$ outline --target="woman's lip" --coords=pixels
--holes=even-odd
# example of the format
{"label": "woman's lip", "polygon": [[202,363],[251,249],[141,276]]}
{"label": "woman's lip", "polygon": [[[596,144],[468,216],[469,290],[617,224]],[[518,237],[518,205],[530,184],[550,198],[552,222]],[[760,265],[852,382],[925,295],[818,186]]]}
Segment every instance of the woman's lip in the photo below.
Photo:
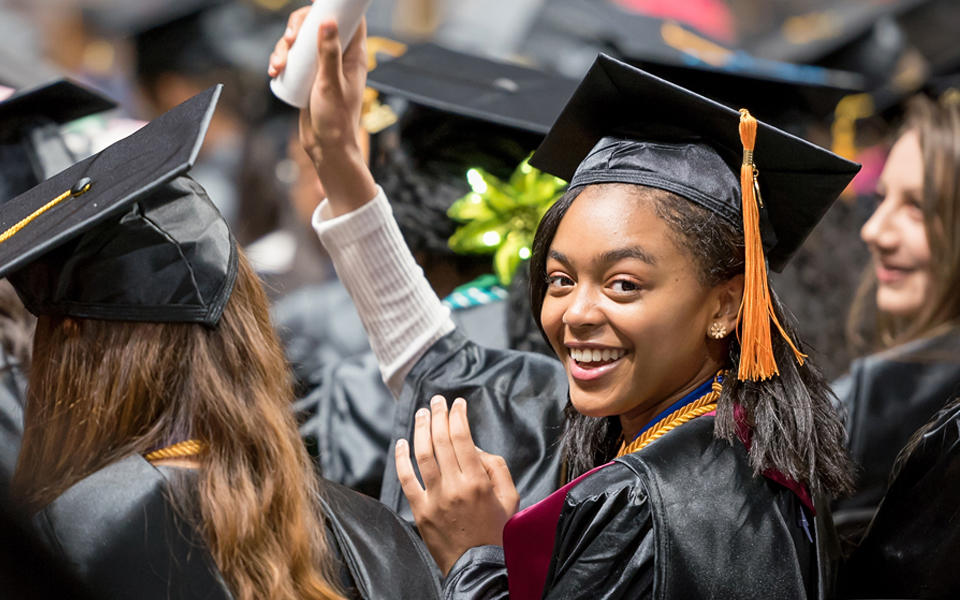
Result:
{"label": "woman's lip", "polygon": [[577,363],[573,358],[568,356],[570,368],[570,372],[574,379],[581,381],[589,381],[594,380],[608,373],[617,367],[623,359],[623,357],[611,362],[603,364],[599,366],[591,368],[586,368]]}
{"label": "woman's lip", "polygon": [[876,276],[878,281],[885,284],[894,283],[903,279],[913,270],[911,269],[888,266],[877,264],[875,268]]}

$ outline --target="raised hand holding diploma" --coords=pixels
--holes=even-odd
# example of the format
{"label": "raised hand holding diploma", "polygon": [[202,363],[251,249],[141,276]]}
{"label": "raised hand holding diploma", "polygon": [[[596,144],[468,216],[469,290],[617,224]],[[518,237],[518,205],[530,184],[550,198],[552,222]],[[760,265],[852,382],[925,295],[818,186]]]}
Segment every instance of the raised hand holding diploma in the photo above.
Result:
{"label": "raised hand holding diploma", "polygon": [[[311,87],[308,106],[301,110],[299,128],[301,142],[312,161],[327,194],[330,209],[334,216],[351,212],[374,198],[377,192],[376,185],[364,161],[360,143],[360,117],[367,72],[365,43],[366,39],[366,21],[362,19],[346,51],[341,51],[337,22],[330,20],[321,23],[316,34],[317,71]],[[278,42],[270,58],[268,73],[272,78],[280,75],[286,67],[291,48],[307,21],[311,7],[305,7],[291,14],[285,34]]]}

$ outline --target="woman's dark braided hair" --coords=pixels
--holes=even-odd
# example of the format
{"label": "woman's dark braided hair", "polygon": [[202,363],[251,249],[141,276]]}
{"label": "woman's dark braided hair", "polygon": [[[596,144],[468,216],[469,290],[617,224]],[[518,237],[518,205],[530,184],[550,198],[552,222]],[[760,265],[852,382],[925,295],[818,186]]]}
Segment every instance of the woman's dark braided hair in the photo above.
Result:
{"label": "woman's dark braided hair", "polygon": [[[749,459],[756,474],[773,468],[794,480],[807,484],[813,494],[843,495],[851,490],[850,463],[846,453],[842,423],[831,401],[833,394],[821,373],[809,360],[799,366],[785,340],[775,334],[773,345],[780,376],[761,382],[740,381],[735,377],[728,377],[721,393],[715,423],[715,436],[738,444],[734,406],[741,406],[752,431]],[[670,226],[679,245],[690,252],[699,268],[701,283],[713,286],[744,272],[743,233],[709,211],[679,196],[659,189],[631,186],[638,201],[653,202],[658,215]],[[617,417],[594,418],[581,415],[568,401],[562,450],[569,480],[614,457],[620,442],[621,426]],[[549,248],[561,220],[583,188],[577,188],[567,192],[545,215],[536,234],[531,261],[530,299],[532,311],[538,322],[546,290],[546,262]],[[792,338],[799,341],[787,312],[771,288],[775,314]],[[735,371],[739,362],[740,347],[735,334],[729,338],[729,367]]]}

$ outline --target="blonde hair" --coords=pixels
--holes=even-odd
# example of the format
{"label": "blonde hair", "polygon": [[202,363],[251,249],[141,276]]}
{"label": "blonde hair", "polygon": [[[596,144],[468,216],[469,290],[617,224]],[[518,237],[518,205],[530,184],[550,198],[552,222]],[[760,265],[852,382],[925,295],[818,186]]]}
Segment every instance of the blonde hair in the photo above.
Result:
{"label": "blonde hair", "polygon": [[896,346],[920,338],[936,334],[957,325],[960,318],[960,239],[960,94],[953,90],[936,102],[924,96],[913,97],[909,102],[903,132],[914,131],[918,134],[924,167],[923,182],[923,204],[924,226],[930,248],[932,289],[920,312],[911,318],[897,318],[878,311],[876,307],[876,278],[873,268],[867,269],[859,286],[847,324],[847,336],[854,350],[863,354]]}

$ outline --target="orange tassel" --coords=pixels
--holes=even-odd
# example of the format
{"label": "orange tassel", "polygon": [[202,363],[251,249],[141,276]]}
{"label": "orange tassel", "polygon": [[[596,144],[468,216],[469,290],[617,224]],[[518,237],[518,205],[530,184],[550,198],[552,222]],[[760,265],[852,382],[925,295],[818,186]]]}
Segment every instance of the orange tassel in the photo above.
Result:
{"label": "orange tassel", "polygon": [[756,180],[758,172],[753,159],[758,123],[747,109],[741,109],[739,131],[744,153],[741,171],[742,205],[745,251],[745,275],[743,296],[738,316],[738,333],[741,345],[741,353],[738,374],[738,380],[762,381],[779,374],[772,347],[771,320],[792,349],[799,364],[803,365],[803,359],[807,356],[800,352],[784,330],[774,313],[768,284],[766,264],[760,231],[759,214],[759,199],[757,195]]}

